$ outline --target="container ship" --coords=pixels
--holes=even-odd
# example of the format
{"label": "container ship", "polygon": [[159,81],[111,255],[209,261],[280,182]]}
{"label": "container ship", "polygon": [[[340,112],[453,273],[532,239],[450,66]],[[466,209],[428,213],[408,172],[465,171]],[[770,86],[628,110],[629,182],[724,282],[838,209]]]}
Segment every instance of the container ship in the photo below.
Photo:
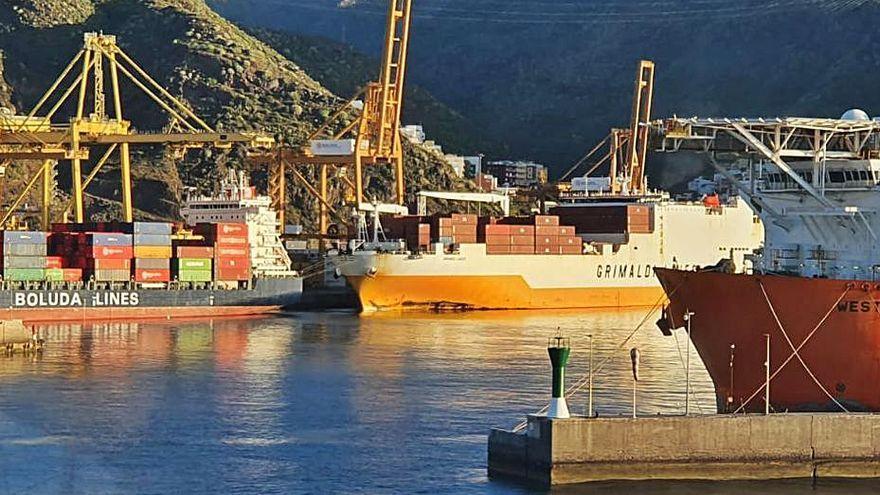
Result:
{"label": "container ship", "polygon": [[206,197],[190,195],[181,211],[187,225],[156,222],[55,224],[49,232],[8,230],[0,232],[0,255],[2,259],[2,282],[0,286],[0,318],[34,321],[63,321],[193,317],[244,316],[277,311],[298,302],[302,292],[302,279],[290,269],[290,261],[279,238],[277,214],[270,209],[270,198],[257,195],[243,174],[230,172],[217,196]]}
{"label": "container ship", "polygon": [[[356,291],[363,311],[411,309],[460,310],[602,308],[641,307],[660,304],[664,293],[653,273],[654,267],[696,267],[731,257],[742,267],[743,256],[762,245],[762,230],[751,210],[738,197],[726,202],[678,202],[663,194],[607,196],[600,200],[574,202],[556,207],[549,214],[524,217],[487,218],[462,213],[447,217],[397,216],[380,221],[387,243],[376,237],[353,247],[351,252],[331,257],[331,261]],[[696,232],[704,242],[693,242]]]}
{"label": "container ship", "polygon": [[880,411],[880,275],[880,249],[877,236],[880,231],[880,122],[868,119],[864,112],[850,111],[840,119],[676,119],[664,123],[664,148],[672,151],[697,150],[726,155],[736,160],[724,165],[742,178],[739,186],[765,227],[765,248],[752,256],[753,272],[735,275],[719,269],[685,270],[655,269],[670,302],[659,324],[662,329],[688,327],[683,316],[689,314],[691,338],[715,385],[719,412],[792,411]]}

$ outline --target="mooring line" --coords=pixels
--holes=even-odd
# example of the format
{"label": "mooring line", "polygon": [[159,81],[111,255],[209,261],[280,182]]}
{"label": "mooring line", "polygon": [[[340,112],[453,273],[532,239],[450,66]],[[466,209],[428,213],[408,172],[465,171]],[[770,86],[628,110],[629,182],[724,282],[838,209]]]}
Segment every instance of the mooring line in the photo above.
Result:
{"label": "mooring line", "polygon": [[[847,286],[841,295],[833,304],[813,329],[795,350],[771,375],[769,380],[772,381],[791,360],[796,356],[800,359],[798,353],[803,347],[825,323],[840,302],[849,292],[851,286]],[[765,384],[761,384],[756,391],[734,411],[733,414],[739,413],[765,388]],[[776,318],[775,312],[763,287],[763,283],[761,282],[761,287],[771,311]],[[847,410],[835,399],[829,395],[829,397],[845,411]],[[817,383],[828,396],[828,393],[817,380]],[[782,333],[785,335],[784,328]],[[812,379],[816,380],[814,375]],[[777,320],[777,324],[781,325]]]}

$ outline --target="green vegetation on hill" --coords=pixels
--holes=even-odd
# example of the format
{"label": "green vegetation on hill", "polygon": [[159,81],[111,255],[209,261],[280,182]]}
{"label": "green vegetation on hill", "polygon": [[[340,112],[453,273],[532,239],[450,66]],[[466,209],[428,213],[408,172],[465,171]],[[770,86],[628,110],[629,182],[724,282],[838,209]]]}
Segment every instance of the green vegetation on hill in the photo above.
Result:
{"label": "green vegetation on hill", "polygon": [[[260,130],[283,138],[286,143],[300,143],[343,102],[290,60],[212,11],[203,0],[119,0],[111,1],[23,0],[0,5],[0,48],[5,55],[5,77],[11,88],[11,102],[19,109],[29,109],[81,46],[83,32],[100,31],[118,36],[120,45],[149,73],[218,130]],[[135,204],[141,217],[176,218],[185,185],[207,192],[213,189],[227,166],[243,164],[241,150],[191,152],[187,160],[175,161],[156,150],[142,150],[133,168],[135,180]],[[141,130],[159,130],[168,124],[167,116],[132,84],[123,84],[125,116]],[[408,174],[415,179],[424,176],[433,183],[465,188],[442,158],[419,149],[408,155]],[[97,218],[114,211],[113,203],[119,199],[118,170],[111,162],[90,190],[90,212]],[[291,180],[292,216],[311,226],[314,202]],[[69,187],[70,175],[63,165],[58,171],[61,188]],[[375,184],[371,193],[384,200],[388,189]],[[265,172],[256,171],[257,182],[265,181]],[[71,108],[60,110],[59,116],[71,115]],[[15,190],[16,184],[9,180],[6,190]],[[4,86],[0,83],[0,102],[3,102]],[[58,203],[67,201],[61,194]]]}

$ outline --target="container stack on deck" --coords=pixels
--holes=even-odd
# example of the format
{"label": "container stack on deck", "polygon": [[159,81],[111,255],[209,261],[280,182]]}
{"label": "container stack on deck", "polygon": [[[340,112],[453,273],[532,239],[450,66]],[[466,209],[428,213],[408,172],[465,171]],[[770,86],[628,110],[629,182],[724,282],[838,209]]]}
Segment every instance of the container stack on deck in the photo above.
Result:
{"label": "container stack on deck", "polygon": [[192,243],[182,243],[174,247],[176,258],[174,261],[175,277],[182,282],[209,282],[213,280],[213,270],[214,248],[210,246],[199,245]]}
{"label": "container stack on deck", "polygon": [[3,279],[11,281],[42,281],[46,279],[46,274],[48,247],[47,234],[43,232],[3,231],[2,238]]}
{"label": "container stack on deck", "polygon": [[172,225],[168,223],[148,222],[136,222],[132,225],[133,237],[133,246],[134,264],[132,272],[135,281],[146,283],[167,282],[171,281],[171,269],[172,247],[171,237],[172,231]]}
{"label": "container stack on deck", "polygon": [[218,223],[214,224],[200,224],[193,230],[204,237],[206,242],[214,251],[214,281],[233,282],[250,280],[251,274],[251,267],[248,234],[248,228],[246,224],[226,223]]}
{"label": "container stack on deck", "polygon": [[573,255],[582,253],[582,241],[576,234],[574,227],[559,225],[559,217],[554,215],[535,215],[531,217],[510,217],[499,219],[498,223],[485,225],[485,235],[487,250],[487,254],[554,254]]}

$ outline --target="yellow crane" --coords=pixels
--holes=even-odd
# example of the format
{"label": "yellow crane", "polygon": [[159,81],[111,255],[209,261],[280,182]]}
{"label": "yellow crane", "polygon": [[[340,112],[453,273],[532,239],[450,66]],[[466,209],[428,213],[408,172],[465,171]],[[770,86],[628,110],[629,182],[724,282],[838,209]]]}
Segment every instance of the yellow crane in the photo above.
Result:
{"label": "yellow crane", "polygon": [[[394,196],[398,205],[405,202],[404,168],[400,126],[411,21],[411,0],[390,0],[379,80],[367,84],[357,95],[331,115],[323,125],[308,138],[306,147],[279,147],[275,152],[252,155],[252,160],[269,164],[269,194],[273,200],[273,206],[280,214],[281,226],[285,224],[284,214],[287,207],[286,174],[289,170],[301,185],[319,201],[320,232],[326,235],[331,214],[344,222],[348,222],[331,202],[329,195],[329,180],[333,177],[339,178],[350,193],[348,202],[358,206],[364,202],[364,170],[366,166],[379,165],[391,166],[394,170],[395,181]],[[341,117],[354,108],[363,96],[363,109],[358,117],[325,142],[318,139]],[[349,150],[326,153],[319,150],[317,144],[334,141],[343,147],[346,141],[339,141],[356,131]],[[319,167],[319,183],[317,188],[297,167]]]}
{"label": "yellow crane", "polygon": [[[169,93],[119,47],[115,36],[96,33],[85,33],[83,46],[27,115],[0,114],[0,164],[20,159],[42,160],[42,165],[0,220],[0,228],[6,224],[38,180],[42,179],[42,228],[48,228],[51,221],[50,210],[55,165],[58,160],[70,161],[72,180],[72,208],[76,222],[84,222],[83,192],[104,165],[115,153],[118,157],[121,173],[121,199],[124,221],[132,222],[133,215],[130,145],[169,145],[182,155],[189,148],[206,146],[229,147],[235,142],[250,146],[269,148],[275,144],[273,138],[256,133],[232,133],[218,132],[195,114],[189,107]],[[169,116],[171,123],[164,132],[150,133],[136,132],[129,121],[124,118],[120,82],[123,77],[141,90]],[[53,118],[75,93],[75,115],[65,123],[53,123]],[[99,146],[107,149],[83,180],[83,163],[90,158],[90,148]],[[107,110],[108,95],[105,89],[105,75],[110,75],[110,90],[111,116]],[[86,100],[91,91],[92,101],[87,104]]]}

